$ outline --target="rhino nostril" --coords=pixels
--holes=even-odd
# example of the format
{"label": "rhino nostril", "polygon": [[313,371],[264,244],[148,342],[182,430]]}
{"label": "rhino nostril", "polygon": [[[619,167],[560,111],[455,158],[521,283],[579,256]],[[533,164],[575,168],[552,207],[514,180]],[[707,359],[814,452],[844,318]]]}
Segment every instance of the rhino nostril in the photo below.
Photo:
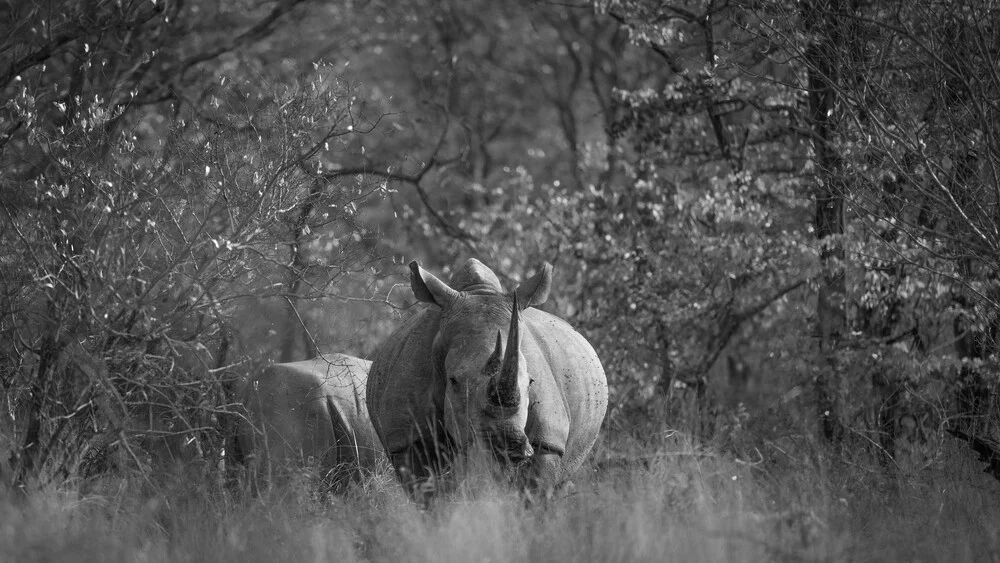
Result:
{"label": "rhino nostril", "polygon": [[484,432],[483,435],[484,440],[498,461],[518,464],[528,460],[535,454],[534,449],[526,436],[512,433],[514,435],[506,435],[489,432]]}
{"label": "rhino nostril", "polygon": [[531,445],[526,440],[522,444],[516,445],[506,450],[505,455],[512,463],[520,463],[528,460],[534,455],[534,451]]}

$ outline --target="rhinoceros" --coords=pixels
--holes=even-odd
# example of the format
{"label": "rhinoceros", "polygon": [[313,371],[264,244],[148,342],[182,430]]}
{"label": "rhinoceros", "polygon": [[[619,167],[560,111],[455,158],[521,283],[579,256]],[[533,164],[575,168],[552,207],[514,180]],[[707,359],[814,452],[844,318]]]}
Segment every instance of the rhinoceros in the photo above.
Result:
{"label": "rhinoceros", "polygon": [[545,303],[551,286],[552,266],[547,263],[512,292],[504,291],[495,273],[476,259],[470,259],[453,275],[450,286],[420,267],[416,261],[410,263],[411,286],[416,299],[430,305],[404,323],[375,351],[368,383],[368,407],[374,427],[402,483],[413,496],[427,500],[433,491],[435,477],[448,470],[457,453],[473,451],[487,452],[486,458],[527,490],[551,492],[579,468],[595,442],[607,408],[607,379],[599,358],[587,340],[562,319],[534,307]]}
{"label": "rhinoceros", "polygon": [[322,477],[332,487],[341,488],[352,480],[356,481],[375,472],[384,453],[371,424],[365,400],[366,380],[371,362],[344,354],[325,354],[306,361],[273,364],[246,382],[241,396],[249,417],[238,427],[235,456],[249,466],[251,478],[255,484],[295,468],[319,469]]}

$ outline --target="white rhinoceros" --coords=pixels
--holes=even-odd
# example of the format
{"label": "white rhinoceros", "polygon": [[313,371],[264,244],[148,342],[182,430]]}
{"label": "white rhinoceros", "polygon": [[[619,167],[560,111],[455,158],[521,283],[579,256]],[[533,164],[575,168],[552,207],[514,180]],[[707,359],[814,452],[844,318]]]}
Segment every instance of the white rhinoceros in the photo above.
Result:
{"label": "white rhinoceros", "polygon": [[411,286],[417,299],[430,305],[399,328],[376,350],[368,382],[368,408],[375,429],[403,485],[414,495],[432,488],[426,484],[449,467],[456,454],[474,450],[492,452],[491,464],[517,476],[529,490],[549,489],[567,480],[592,449],[607,409],[607,381],[600,360],[589,342],[566,322],[534,307],[546,301],[551,283],[552,267],[548,264],[512,292],[504,292],[495,273],[476,259],[469,259],[453,277],[449,286],[411,261]]}
{"label": "white rhinoceros", "polygon": [[385,456],[368,415],[365,397],[367,375],[371,362],[343,354],[325,354],[307,361],[273,364],[246,382],[241,396],[249,418],[240,424],[237,434],[237,454],[249,467],[251,479],[256,483],[261,479],[269,480],[294,468],[318,469],[325,481],[334,487],[341,487],[351,480],[357,480],[372,473]]}

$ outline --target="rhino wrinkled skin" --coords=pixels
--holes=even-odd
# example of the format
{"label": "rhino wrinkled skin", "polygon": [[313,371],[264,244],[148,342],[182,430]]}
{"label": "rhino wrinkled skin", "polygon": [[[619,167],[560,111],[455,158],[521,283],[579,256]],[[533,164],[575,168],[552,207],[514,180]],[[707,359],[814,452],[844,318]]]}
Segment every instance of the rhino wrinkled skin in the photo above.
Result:
{"label": "rhino wrinkled skin", "polygon": [[410,284],[418,300],[430,305],[400,326],[375,352],[368,383],[368,409],[375,429],[402,483],[414,497],[438,474],[445,472],[456,454],[476,449],[492,453],[489,457],[530,490],[550,489],[568,480],[593,447],[607,409],[607,380],[601,363],[590,343],[566,322],[534,307],[546,301],[551,283],[551,267],[548,263],[511,293],[504,292],[496,275],[479,261],[470,258],[447,285],[412,262]]}
{"label": "rhino wrinkled skin", "polygon": [[262,479],[266,481],[295,468],[318,469],[325,480],[334,487],[340,487],[352,480],[359,480],[375,471],[384,454],[370,421],[365,399],[366,381],[371,362],[343,354],[325,354],[310,360],[272,365],[250,379],[243,388],[242,398],[250,419],[239,426],[237,445],[255,483]]}

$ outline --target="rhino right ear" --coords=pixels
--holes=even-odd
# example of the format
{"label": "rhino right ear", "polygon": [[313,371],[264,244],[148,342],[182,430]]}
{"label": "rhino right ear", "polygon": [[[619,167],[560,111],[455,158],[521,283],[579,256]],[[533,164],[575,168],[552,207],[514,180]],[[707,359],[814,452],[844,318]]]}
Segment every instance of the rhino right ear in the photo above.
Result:
{"label": "rhino right ear", "polygon": [[517,287],[516,291],[522,310],[526,308],[543,304],[547,299],[551,288],[552,268],[551,263],[545,262],[537,273],[529,279],[525,281]]}
{"label": "rhino right ear", "polygon": [[416,260],[408,264],[411,271],[411,287],[416,298],[422,302],[434,304],[443,309],[447,308],[461,293],[452,288],[432,274],[422,269]]}

